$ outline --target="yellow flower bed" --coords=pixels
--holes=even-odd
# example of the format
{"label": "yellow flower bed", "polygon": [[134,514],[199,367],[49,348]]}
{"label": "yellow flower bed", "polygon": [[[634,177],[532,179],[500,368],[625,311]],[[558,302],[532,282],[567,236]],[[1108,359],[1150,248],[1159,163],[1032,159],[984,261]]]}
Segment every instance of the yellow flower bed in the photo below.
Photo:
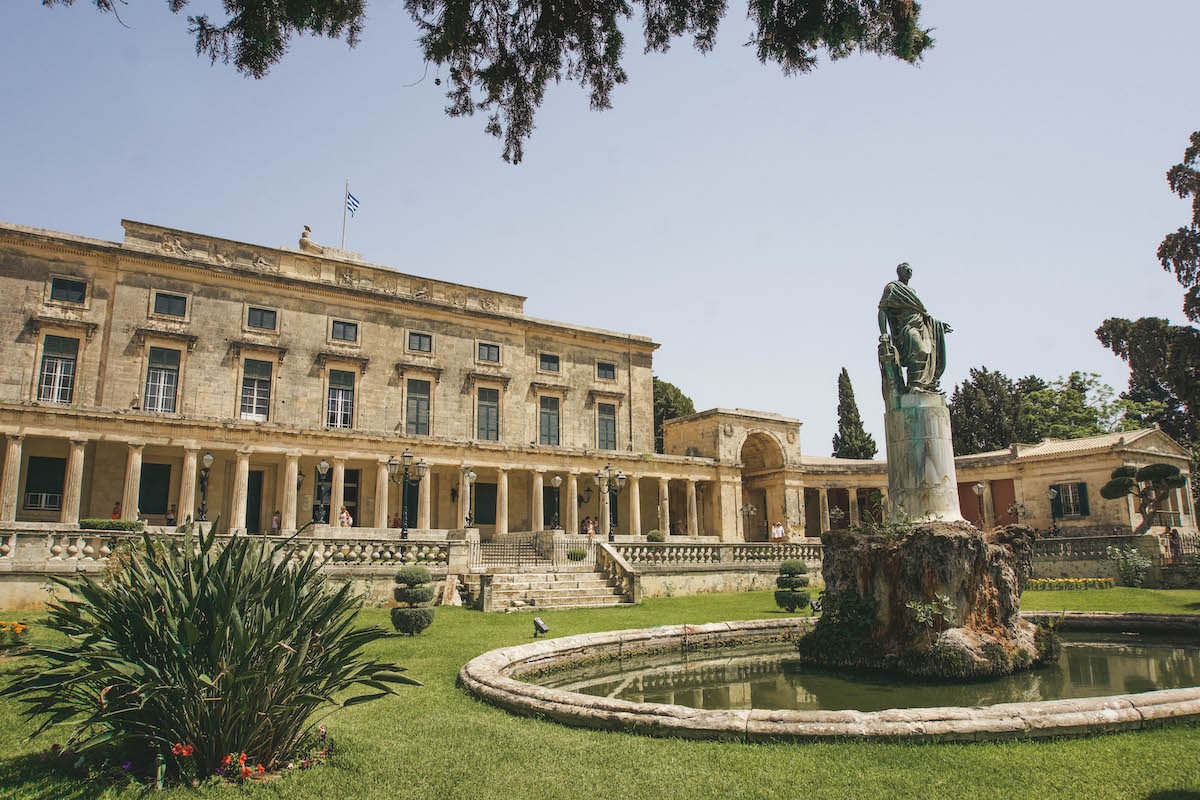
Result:
{"label": "yellow flower bed", "polygon": [[1070,590],[1093,589],[1103,589],[1114,588],[1114,578],[1061,578],[1059,579],[1030,579],[1024,588],[1032,590]]}

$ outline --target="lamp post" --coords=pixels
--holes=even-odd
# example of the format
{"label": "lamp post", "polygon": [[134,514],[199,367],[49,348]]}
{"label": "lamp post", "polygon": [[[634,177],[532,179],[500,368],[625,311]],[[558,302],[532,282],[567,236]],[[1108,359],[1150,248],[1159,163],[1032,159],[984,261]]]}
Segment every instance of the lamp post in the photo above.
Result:
{"label": "lamp post", "polygon": [[1052,486],[1047,489],[1046,495],[1050,503],[1051,519],[1052,521],[1051,530],[1052,535],[1057,533],[1057,517],[1055,511],[1055,500],[1058,496],[1057,490]]}
{"label": "lamp post", "polygon": [[329,473],[330,465],[326,460],[323,459],[317,464],[316,468],[318,475],[318,483],[316,489],[319,509],[317,523],[320,524],[328,522],[327,511],[327,496],[325,492],[329,490],[323,486],[325,476]]}
{"label": "lamp post", "polygon": [[739,513],[744,517],[744,535],[747,541],[751,541],[751,533],[749,529],[750,518],[756,514],[757,510],[753,504],[748,502],[739,509]]}
{"label": "lamp post", "polygon": [[463,468],[463,475],[467,483],[466,489],[468,494],[466,505],[467,509],[464,520],[466,528],[471,528],[475,519],[474,510],[474,499],[473,485],[477,478],[477,475],[471,467],[467,466]]}
{"label": "lamp post", "polygon": [[555,475],[551,482],[555,489],[555,502],[554,513],[552,523],[552,529],[556,530],[561,527],[560,522],[561,491],[562,477],[559,475]]}
{"label": "lamp post", "polygon": [[982,498],[986,488],[982,482],[978,482],[971,487],[977,496],[979,519],[979,523],[981,530],[985,527]]}
{"label": "lamp post", "polygon": [[[401,516],[401,528],[400,539],[408,539],[409,519],[407,513],[407,489],[411,486],[416,487],[425,476],[429,466],[422,459],[413,467],[414,456],[407,447],[398,461],[394,455],[390,458],[386,465],[390,481],[400,486]],[[410,467],[415,472],[416,478],[410,478]]]}
{"label": "lamp post", "polygon": [[303,472],[298,470],[297,474],[296,487],[297,493],[300,490],[305,480],[306,476]]}
{"label": "lamp post", "polygon": [[197,519],[197,521],[207,521],[207,493],[209,476],[214,458],[211,453],[206,453],[202,459],[202,466],[199,472],[201,496],[201,503]]}
{"label": "lamp post", "polygon": [[609,503],[609,541],[614,543],[617,528],[614,511],[617,497],[625,487],[627,479],[623,472],[615,469],[611,464],[601,469],[592,478],[600,492],[608,495]]}

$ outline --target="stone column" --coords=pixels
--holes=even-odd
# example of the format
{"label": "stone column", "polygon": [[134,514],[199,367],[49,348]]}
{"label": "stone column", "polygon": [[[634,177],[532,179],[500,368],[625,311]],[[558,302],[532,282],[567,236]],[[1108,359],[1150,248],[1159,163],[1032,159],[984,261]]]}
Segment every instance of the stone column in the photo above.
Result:
{"label": "stone column", "polygon": [[[458,520],[457,525],[466,527],[466,518],[471,508],[470,501],[471,485],[467,478],[470,467],[463,466],[460,470],[460,475]],[[472,520],[472,525],[474,524],[474,520]]]}
{"label": "stone column", "polygon": [[985,488],[982,496],[983,510],[983,518],[982,522],[985,530],[990,530],[994,529],[996,524],[995,513],[992,491],[992,482],[989,480],[983,482]]}
{"label": "stone column", "polygon": [[6,450],[2,483],[0,490],[0,521],[14,522],[17,507],[23,435],[17,434],[6,434]]}
{"label": "stone column", "polygon": [[598,533],[604,537],[607,538],[611,530],[611,517],[610,494],[601,487],[599,496],[600,522]]}
{"label": "stone column", "polygon": [[690,478],[687,482],[687,534],[690,536],[699,536],[698,521],[698,515],[696,491],[696,481]]}
{"label": "stone column", "polygon": [[198,449],[192,448],[185,448],[181,478],[178,508],[178,518],[179,524],[183,524],[190,518],[195,518],[198,453]]}
{"label": "stone column", "polygon": [[427,530],[431,528],[431,498],[432,468],[430,468],[422,479],[418,485],[418,496],[417,529],[422,530]]}
{"label": "stone column", "polygon": [[545,526],[544,513],[543,491],[544,485],[544,470],[534,470],[532,478],[532,501],[531,512],[532,527],[533,531],[543,531]]}
{"label": "stone column", "polygon": [[830,512],[829,491],[828,487],[819,489],[820,515],[820,525],[822,534],[830,530]]}
{"label": "stone column", "polygon": [[288,453],[285,457],[285,464],[283,482],[283,499],[281,513],[281,530],[294,531],[297,526],[297,517],[298,493],[297,484],[299,472],[299,453]]}
{"label": "stone column", "polygon": [[923,392],[900,394],[898,408],[885,412],[885,431],[890,493],[889,498],[890,510],[894,513],[902,507],[917,523],[932,520],[955,521],[963,519],[960,510],[949,413],[944,395]]}
{"label": "stone column", "polygon": [[659,484],[659,520],[660,530],[665,534],[670,535],[670,526],[669,479],[661,476],[658,480]]}
{"label": "stone column", "polygon": [[388,525],[389,514],[388,499],[390,481],[386,460],[380,459],[377,464],[375,495],[374,527],[387,529]]}
{"label": "stone column", "polygon": [[85,440],[74,440],[70,440],[70,448],[66,471],[63,499],[60,517],[60,522],[73,524],[78,522],[82,492]]}
{"label": "stone column", "polygon": [[328,521],[330,525],[336,527],[340,526],[340,514],[341,508],[344,504],[344,484],[345,462],[343,458],[331,458],[332,464],[331,495]]}
{"label": "stone column", "polygon": [[239,450],[236,454],[236,461],[233,486],[230,519],[227,529],[232,533],[236,531],[243,531],[247,528],[246,521],[249,465],[249,452]]}
{"label": "stone column", "polygon": [[848,526],[860,523],[860,512],[857,487],[848,487],[849,505],[849,519],[846,521]]}
{"label": "stone column", "polygon": [[578,475],[574,472],[569,472],[567,476],[565,505],[567,526],[566,531],[575,534],[579,533],[578,500]]}
{"label": "stone column", "polygon": [[638,476],[631,475],[627,477],[627,489],[629,497],[628,533],[631,535],[641,535],[640,500],[640,480]]}
{"label": "stone column", "polygon": [[143,449],[144,443],[129,443],[125,477],[122,500],[122,519],[132,521],[138,519],[138,508]]}
{"label": "stone column", "polygon": [[498,468],[497,474],[496,512],[495,534],[508,534],[508,469]]}

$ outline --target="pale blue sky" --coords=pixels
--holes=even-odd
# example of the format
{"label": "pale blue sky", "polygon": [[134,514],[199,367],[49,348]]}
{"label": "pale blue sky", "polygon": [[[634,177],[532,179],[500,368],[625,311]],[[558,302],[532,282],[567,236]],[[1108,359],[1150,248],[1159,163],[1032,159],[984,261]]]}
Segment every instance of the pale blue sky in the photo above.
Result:
{"label": "pale blue sky", "polygon": [[170,15],[162,0],[134,0],[121,11],[127,30],[83,0],[73,8],[44,9],[38,0],[6,0],[0,8],[0,71],[7,77],[0,140],[0,220],[119,240],[122,217],[269,245],[293,245],[305,223],[318,241],[337,243],[345,178],[363,205],[346,243],[370,261],[419,274],[527,295],[529,314],[649,335],[661,344],[654,372],[692,395],[698,409],[737,405],[801,418],[805,453],[826,456],[836,424],[836,376],[848,367],[865,421],[882,449],[882,406],[875,357],[875,303],[899,260],[914,264],[913,285],[933,314],[951,323],[947,388],[976,366],[1049,378],[1083,368],[1124,389],[1128,372],[1091,333],[1105,317],[1157,315],[1180,321],[1181,290],[1154,259],[1162,235],[1185,223],[1188,207],[1169,193],[1163,176],[1200,124],[1196,0],[1144,3],[926,0],[923,13],[938,42],[919,69],[866,55],[826,64],[810,75],[787,78],[754,60],[742,6],[732,5],[714,53],[700,57],[682,40],[666,55],[642,56],[640,31],[629,29],[626,85],[614,91],[614,111],[591,112],[584,93],[568,83],[551,88],[521,166],[502,163],[499,142],[481,132],[485,119],[447,119],[433,76],[408,89],[424,70],[402,3],[374,0],[361,46],[304,38],[266,79],[257,82],[195,57],[184,17]]}

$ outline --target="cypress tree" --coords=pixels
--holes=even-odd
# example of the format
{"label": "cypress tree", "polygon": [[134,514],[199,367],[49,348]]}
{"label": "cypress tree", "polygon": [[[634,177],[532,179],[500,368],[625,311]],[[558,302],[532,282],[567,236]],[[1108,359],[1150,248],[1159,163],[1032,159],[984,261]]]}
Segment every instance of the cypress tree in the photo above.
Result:
{"label": "cypress tree", "polygon": [[838,429],[833,438],[833,456],[839,458],[872,459],[878,451],[872,436],[865,431],[856,402],[847,369],[843,368],[838,379]]}

